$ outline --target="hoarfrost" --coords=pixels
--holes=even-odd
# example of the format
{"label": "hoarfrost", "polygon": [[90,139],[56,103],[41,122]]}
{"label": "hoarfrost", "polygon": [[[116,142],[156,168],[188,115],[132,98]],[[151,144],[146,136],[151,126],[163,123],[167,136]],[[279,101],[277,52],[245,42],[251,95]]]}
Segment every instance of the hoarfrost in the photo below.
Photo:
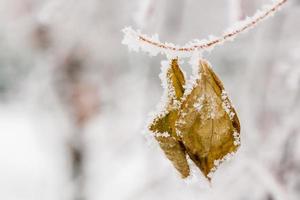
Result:
{"label": "hoarfrost", "polygon": [[204,187],[210,188],[210,183],[208,181],[205,177],[205,176],[200,173],[199,174],[199,169],[196,165],[187,154],[186,158],[188,162],[188,164],[190,168],[190,175],[186,178],[182,180],[187,184],[190,184],[201,183],[197,185],[199,186]]}
{"label": "hoarfrost", "polygon": [[207,176],[210,178],[212,178],[214,174],[222,163],[226,162],[230,160],[234,157],[235,153],[236,152],[231,152],[227,154],[222,158],[218,160],[215,160],[214,162],[214,166],[211,170]]}
{"label": "hoarfrost", "polygon": [[199,65],[199,61],[201,57],[201,53],[199,52],[195,53],[194,53],[189,62],[189,63],[192,67],[192,74],[186,83],[184,87],[185,89],[184,94],[182,99],[184,100],[192,91],[196,85],[197,83],[198,80],[199,82],[201,75],[200,77]]}
{"label": "hoarfrost", "polygon": [[170,137],[170,134],[168,132],[164,132],[162,133],[156,132],[155,135],[157,137]]}
{"label": "hoarfrost", "polygon": [[203,94],[201,97],[200,96],[196,102],[195,101],[194,108],[199,112],[201,112],[201,110],[203,106],[203,101],[205,100],[205,96]]}
{"label": "hoarfrost", "polygon": [[[156,108],[156,110],[157,111],[149,113],[150,117],[147,123],[148,125],[153,123],[154,122],[159,118],[166,116],[168,108],[169,109],[175,109],[179,107],[181,103],[181,102],[176,99],[175,89],[174,88],[171,83],[171,77],[168,76],[168,71],[170,67],[170,61],[166,60],[165,60],[161,62],[162,67],[161,68],[162,71],[159,75],[159,76],[162,82],[161,84],[164,90],[162,97]],[[170,104],[171,100],[172,102],[171,106]],[[169,108],[167,107],[170,106]],[[153,133],[156,134],[158,133]]]}
{"label": "hoarfrost", "polygon": [[239,146],[240,144],[240,135],[235,129],[233,134],[234,140],[234,144],[235,146]]}
{"label": "hoarfrost", "polygon": [[231,121],[232,119],[233,121],[233,119],[235,115],[235,114],[232,110],[232,106],[227,94],[227,92],[223,90],[221,94],[222,104],[222,106],[225,111],[228,115]]}

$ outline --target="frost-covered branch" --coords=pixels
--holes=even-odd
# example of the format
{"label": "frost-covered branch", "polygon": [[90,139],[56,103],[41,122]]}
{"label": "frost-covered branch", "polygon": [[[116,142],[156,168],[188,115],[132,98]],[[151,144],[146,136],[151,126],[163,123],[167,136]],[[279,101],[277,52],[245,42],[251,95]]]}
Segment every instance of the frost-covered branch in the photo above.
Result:
{"label": "frost-covered branch", "polygon": [[125,33],[122,43],[128,45],[129,49],[136,51],[140,49],[149,53],[152,57],[160,53],[164,54],[170,57],[190,57],[196,52],[210,51],[216,46],[221,44],[226,41],[234,39],[238,34],[246,31],[256,26],[260,22],[267,18],[267,17],[272,16],[275,12],[279,10],[282,5],[288,1],[286,0],[277,0],[273,4],[265,6],[260,10],[259,9],[253,17],[249,17],[242,21],[237,23],[232,27],[226,31],[219,37],[210,36],[209,39],[201,40],[196,40],[189,42],[185,45],[181,46],[166,42],[164,43],[158,40],[158,34],[151,37],[141,33],[139,30],[135,31],[131,27],[127,27],[123,29],[124,35]]}

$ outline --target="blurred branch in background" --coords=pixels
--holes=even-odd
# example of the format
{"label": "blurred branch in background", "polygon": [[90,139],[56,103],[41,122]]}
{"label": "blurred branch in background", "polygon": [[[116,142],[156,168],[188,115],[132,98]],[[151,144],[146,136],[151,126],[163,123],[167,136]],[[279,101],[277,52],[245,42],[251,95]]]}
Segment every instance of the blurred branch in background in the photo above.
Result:
{"label": "blurred branch in background", "polygon": [[69,146],[71,156],[72,168],[72,175],[74,183],[76,184],[74,189],[75,193],[75,200],[85,200],[85,159],[84,133],[83,129],[88,121],[98,112],[99,104],[99,98],[98,89],[96,85],[90,82],[90,80],[84,79],[85,75],[85,70],[84,59],[88,57],[84,53],[82,48],[76,48],[69,53],[63,60],[60,66],[57,67],[55,77],[57,77],[56,82],[58,95],[61,99],[73,122],[73,130],[72,137]]}
{"label": "blurred branch in background", "polygon": [[[57,57],[54,57],[58,66],[55,67],[54,77],[54,84],[57,95],[60,99],[65,110],[66,110],[72,125],[71,132],[72,130],[71,136],[67,144],[67,148],[70,154],[72,182],[74,183],[74,199],[79,200],[86,200],[85,189],[85,160],[84,131],[85,125],[94,115],[98,113],[99,103],[99,97],[97,85],[87,78],[88,75],[87,70],[88,66],[85,65],[85,60],[89,57],[85,51],[84,53],[84,48],[76,46],[64,55],[59,55],[53,54]],[[52,47],[53,49],[53,43],[51,35],[51,28],[45,24],[37,23],[32,34],[33,44],[38,50],[47,54]]]}

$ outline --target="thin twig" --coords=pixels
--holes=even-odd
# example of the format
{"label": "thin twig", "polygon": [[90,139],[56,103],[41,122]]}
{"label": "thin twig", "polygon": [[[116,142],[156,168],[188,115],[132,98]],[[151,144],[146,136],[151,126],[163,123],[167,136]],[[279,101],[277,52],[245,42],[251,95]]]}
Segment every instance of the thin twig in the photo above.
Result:
{"label": "thin twig", "polygon": [[[287,2],[287,0],[280,0],[275,3],[267,7],[262,11],[258,11],[252,18],[248,18],[240,23],[237,28],[233,29],[230,31],[225,32],[222,36],[207,40],[199,40],[201,41],[187,43],[187,45],[182,46],[174,45],[170,43],[163,43],[155,39],[142,34],[138,31],[135,31],[130,28],[126,28],[123,30],[125,34],[124,38],[123,43],[129,45],[132,49],[137,50],[139,46],[145,51],[152,53],[149,48],[146,48],[141,45],[147,45],[156,49],[155,50],[154,54],[159,52],[167,54],[171,52],[191,52],[204,50],[208,50],[215,46],[232,39],[240,33],[244,32],[255,26],[260,22],[275,13],[281,6]],[[145,44],[130,44],[129,40],[133,43],[132,39],[135,39]],[[188,57],[186,54],[184,57]]]}

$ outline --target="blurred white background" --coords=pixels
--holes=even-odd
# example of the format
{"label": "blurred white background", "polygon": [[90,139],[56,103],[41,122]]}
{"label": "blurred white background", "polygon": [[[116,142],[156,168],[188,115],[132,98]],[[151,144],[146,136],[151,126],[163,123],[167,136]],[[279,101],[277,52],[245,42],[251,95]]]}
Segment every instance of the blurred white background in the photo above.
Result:
{"label": "blurred white background", "polygon": [[[159,33],[161,40],[182,44],[194,38],[206,38],[210,34],[218,35],[230,25],[251,15],[262,5],[270,1],[264,0],[133,0],[129,1],[115,0],[0,0],[0,200],[97,200],[101,199],[118,200],[169,200],[300,200],[300,26],[300,0],[292,0],[277,14],[247,33],[205,55],[223,81],[240,117],[242,129],[242,146],[235,158],[221,166],[215,175],[211,187],[200,176],[189,183],[183,181],[155,143],[149,144],[142,134],[149,112],[153,111],[162,93],[159,77],[161,56],[151,58],[143,53],[131,53],[121,44],[123,27],[130,25],[148,34]],[[189,67],[186,63],[183,68],[189,72]]]}

